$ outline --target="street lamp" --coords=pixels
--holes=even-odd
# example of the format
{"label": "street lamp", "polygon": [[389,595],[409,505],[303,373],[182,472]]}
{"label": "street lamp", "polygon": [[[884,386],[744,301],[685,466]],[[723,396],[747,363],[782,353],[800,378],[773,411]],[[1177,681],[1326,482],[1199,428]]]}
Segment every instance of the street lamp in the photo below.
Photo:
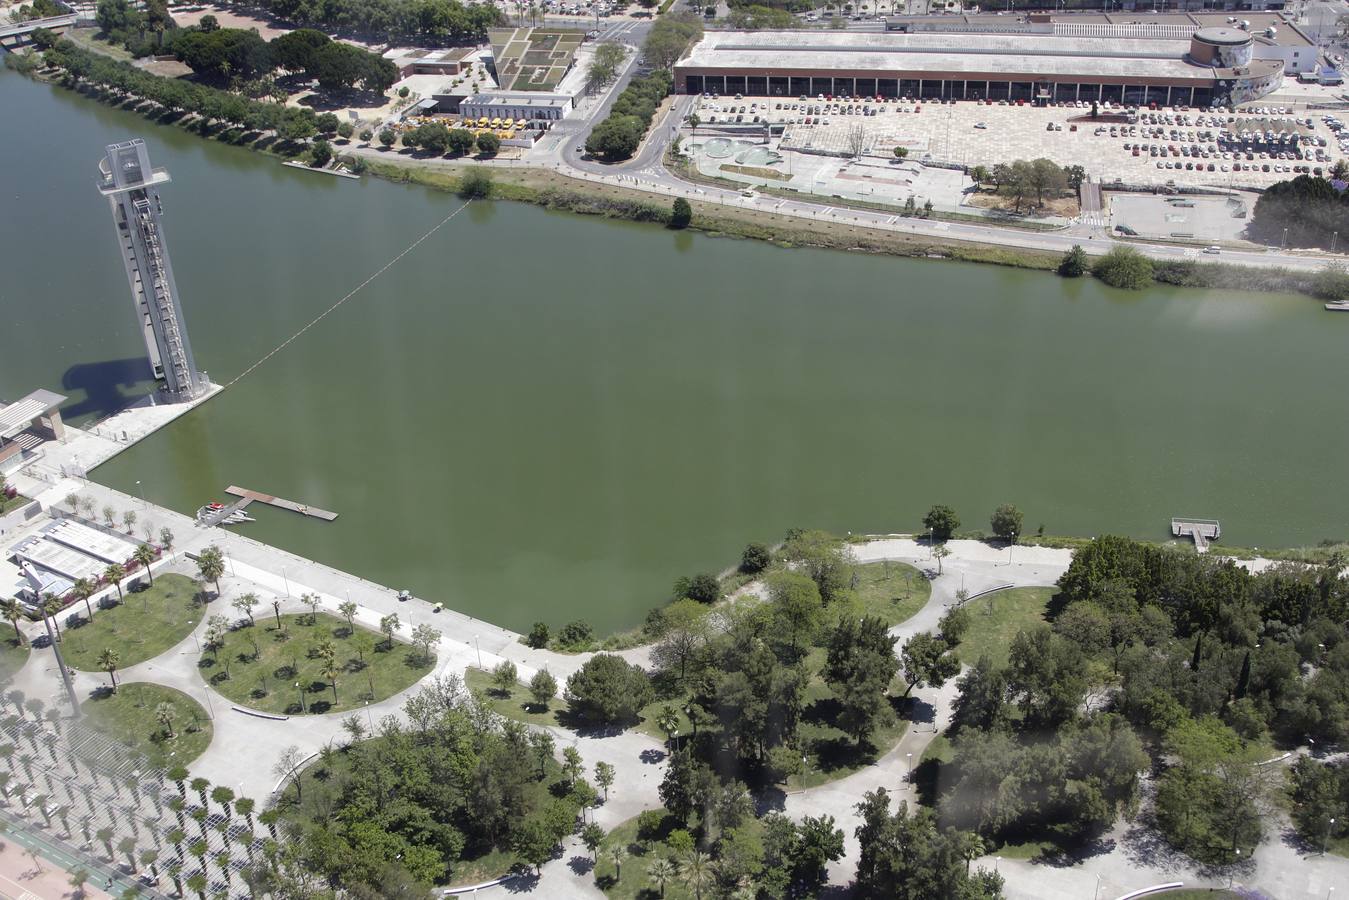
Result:
{"label": "street lamp", "polygon": [[286,575],[286,570],[284,566],[280,570],[283,578],[283,582],[287,598],[290,598],[290,593],[288,579]]}
{"label": "street lamp", "polygon": [[475,649],[477,653],[478,667],[480,670],[483,666],[481,658],[481,653],[479,643],[479,636],[475,633],[474,638]]}
{"label": "street lamp", "polygon": [[148,503],[146,500],[144,491],[141,480],[136,480],[135,483],[138,489],[144,508],[148,510]]}
{"label": "street lamp", "polygon": [[1008,549],[1008,565],[1010,566],[1012,559],[1012,549],[1015,543],[1016,538],[1016,534],[1013,530],[1010,537]]}
{"label": "street lamp", "polygon": [[297,690],[300,700],[302,711],[302,713],[307,711],[305,705],[303,693],[300,682],[296,681],[294,685]]}
{"label": "street lamp", "polygon": [[912,751],[906,754],[907,758],[908,768],[908,780],[912,781],[912,770],[913,772],[912,763]]}
{"label": "street lamp", "polygon": [[1229,871],[1229,891],[1232,889],[1234,882],[1235,871],[1240,862],[1241,852],[1239,848],[1235,849],[1236,859]]}
{"label": "street lamp", "polygon": [[1336,817],[1331,817],[1328,822],[1323,842],[1322,856],[1326,854],[1328,846],[1328,842],[1331,832],[1336,821]]}
{"label": "street lamp", "polygon": [[370,712],[370,702],[367,700],[364,705],[366,710],[369,723],[372,735],[373,735],[374,729],[372,714]]}

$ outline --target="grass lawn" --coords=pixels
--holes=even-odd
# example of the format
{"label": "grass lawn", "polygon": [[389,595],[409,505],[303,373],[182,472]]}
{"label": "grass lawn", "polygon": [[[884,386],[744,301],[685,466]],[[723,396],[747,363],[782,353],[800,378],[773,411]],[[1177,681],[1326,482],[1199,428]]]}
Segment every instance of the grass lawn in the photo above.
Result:
{"label": "grass lawn", "polygon": [[904,563],[883,562],[852,565],[850,578],[858,579],[854,595],[861,607],[861,614],[882,618],[889,627],[909,619],[926,604],[932,591],[930,583],[917,568]]}
{"label": "grass lawn", "polygon": [[997,666],[1006,666],[1012,637],[1020,630],[1044,621],[1044,614],[1049,601],[1056,591],[1052,588],[1026,587],[1000,591],[971,601],[964,607],[970,611],[969,627],[955,652],[963,664],[972,665],[986,652]]}
{"label": "grass lawn", "polygon": [[[99,671],[98,656],[104,648],[114,648],[120,656],[119,665],[124,668],[155,657],[185,639],[201,619],[203,598],[199,585],[192,579],[179,574],[159,574],[152,585],[133,593],[124,589],[124,602],[111,608],[97,609],[92,620],[82,618],[79,626],[62,628],[62,651],[67,664],[82,671]],[[78,601],[69,611],[84,614],[84,602]]]}
{"label": "grass lawn", "polygon": [[[502,716],[533,725],[573,728],[575,723],[568,720],[568,704],[560,697],[565,684],[559,682],[559,694],[544,708],[534,702],[527,685],[517,682],[509,691],[503,692],[496,685],[490,673],[470,666],[466,671],[465,682],[468,687],[481,692],[492,709]],[[656,726],[662,708],[669,703],[677,710],[679,722],[679,735],[691,735],[691,727],[682,709],[686,701],[682,696],[672,699],[654,701],[639,712],[640,721],[632,728],[663,742],[667,736]]]}
{"label": "grass lawn", "polygon": [[502,692],[496,685],[490,672],[470,667],[465,672],[465,683],[471,689],[481,692],[493,710],[504,717],[534,725],[547,726],[561,726],[559,714],[565,714],[568,705],[560,697],[556,697],[545,707],[540,707],[534,703],[527,686],[517,682],[508,692]]}
{"label": "grass lawn", "polygon": [[[280,629],[272,616],[258,617],[255,625],[236,628],[227,632],[217,652],[204,651],[198,664],[214,688],[231,701],[264,712],[293,715],[339,712],[362,707],[366,701],[377,702],[410,687],[433,669],[435,658],[425,659],[413,645],[396,640],[391,650],[382,634],[358,627],[353,632],[345,620],[319,613],[311,623],[309,614],[280,616]],[[326,639],[335,643],[338,674],[336,692],[323,673],[326,664],[316,651],[317,644]],[[363,635],[374,649],[361,652],[353,641]]]}
{"label": "grass lawn", "polygon": [[874,731],[869,740],[859,747],[855,739],[831,724],[838,718],[838,705],[833,693],[825,682],[816,675],[808,684],[803,699],[803,710],[799,732],[799,738],[807,759],[806,771],[787,780],[787,790],[796,790],[818,786],[845,777],[874,762],[891,749],[907,731],[908,723],[899,714],[903,703],[897,698],[890,698],[895,714],[893,724]]}
{"label": "grass lawn", "polygon": [[0,640],[0,683],[7,683],[13,676],[26,662],[30,654],[30,649],[27,644],[20,644],[16,637],[12,635]]}
{"label": "grass lawn", "polygon": [[[182,692],[152,683],[135,682],[119,685],[116,694],[102,688],[82,705],[88,724],[112,738],[146,755],[158,766],[165,767],[175,763],[188,764],[202,754],[211,742],[213,731],[212,723],[202,706]],[[156,717],[156,710],[160,703],[168,703],[175,709],[172,725],[175,737],[170,738]]]}
{"label": "grass lawn", "polygon": [[0,515],[4,515],[29,503],[31,499],[21,494],[17,494],[11,498],[6,498],[0,495]]}

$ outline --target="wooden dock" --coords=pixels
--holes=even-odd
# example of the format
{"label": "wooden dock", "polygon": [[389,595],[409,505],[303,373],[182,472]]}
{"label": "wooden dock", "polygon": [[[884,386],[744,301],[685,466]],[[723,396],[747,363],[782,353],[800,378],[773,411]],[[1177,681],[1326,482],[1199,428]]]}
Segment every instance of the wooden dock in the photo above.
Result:
{"label": "wooden dock", "polygon": [[333,521],[338,517],[337,513],[244,488],[232,485],[225,490],[228,494],[269,505],[326,521]]}
{"label": "wooden dock", "polygon": [[1203,553],[1207,551],[1209,542],[1215,540],[1221,536],[1221,528],[1218,520],[1214,520],[1190,518],[1172,518],[1171,523],[1171,528],[1174,538],[1191,537],[1194,541],[1196,552]]}

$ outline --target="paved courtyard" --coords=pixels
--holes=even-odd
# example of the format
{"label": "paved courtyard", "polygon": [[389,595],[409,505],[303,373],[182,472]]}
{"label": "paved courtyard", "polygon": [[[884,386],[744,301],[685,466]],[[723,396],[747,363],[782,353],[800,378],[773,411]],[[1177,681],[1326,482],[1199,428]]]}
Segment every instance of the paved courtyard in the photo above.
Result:
{"label": "paved courtyard", "polygon": [[1245,193],[1227,197],[1205,197],[1190,195],[1146,195],[1109,193],[1106,198],[1112,225],[1128,227],[1142,237],[1169,240],[1175,239],[1208,241],[1217,243],[1241,240],[1258,195]]}

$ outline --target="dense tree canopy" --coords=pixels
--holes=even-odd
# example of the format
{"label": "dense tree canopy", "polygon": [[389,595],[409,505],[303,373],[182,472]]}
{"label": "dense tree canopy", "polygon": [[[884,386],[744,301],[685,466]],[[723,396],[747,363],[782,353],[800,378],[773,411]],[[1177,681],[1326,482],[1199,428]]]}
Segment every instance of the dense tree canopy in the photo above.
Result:
{"label": "dense tree canopy", "polygon": [[567,679],[566,696],[572,712],[587,722],[606,724],[628,721],[634,718],[639,710],[654,698],[648,676],[642,668],[614,654],[597,654],[591,658],[576,672]]}
{"label": "dense tree canopy", "polygon": [[480,41],[486,38],[487,28],[503,23],[505,17],[493,4],[479,3],[464,4],[456,0],[246,0],[239,5],[258,9],[297,24],[371,36],[389,41],[444,42]]}
{"label": "dense tree canopy", "polygon": [[890,798],[884,787],[865,794],[857,809],[862,820],[855,833],[860,845],[860,856],[855,883],[856,895],[863,900],[927,900],[938,897],[965,900],[992,900],[1001,897],[1003,878],[982,868],[970,875],[967,860],[981,853],[971,853],[971,849],[980,849],[973,834],[939,826],[936,817],[930,809],[920,807],[910,816],[907,802],[901,801],[894,813],[890,813]]}
{"label": "dense tree canopy", "polygon": [[365,890],[368,896],[390,896],[381,892],[398,874],[430,885],[452,880],[462,861],[495,849],[519,849],[532,835],[545,843],[548,852],[574,825],[578,805],[567,797],[565,778],[551,797],[547,783],[560,775],[550,754],[542,761],[524,726],[487,714],[455,678],[435,680],[405,704],[408,725],[391,716],[381,721],[375,735],[337,752],[325,751],[302,779],[302,792],[282,798],[282,807],[306,867],[348,890]]}
{"label": "dense tree canopy", "polygon": [[1301,175],[1272,185],[1258,197],[1247,232],[1251,238],[1273,244],[1283,244],[1286,236],[1287,246],[1330,248],[1333,233],[1339,232],[1340,247],[1349,236],[1349,191],[1338,190],[1325,178],[1308,175]]}

